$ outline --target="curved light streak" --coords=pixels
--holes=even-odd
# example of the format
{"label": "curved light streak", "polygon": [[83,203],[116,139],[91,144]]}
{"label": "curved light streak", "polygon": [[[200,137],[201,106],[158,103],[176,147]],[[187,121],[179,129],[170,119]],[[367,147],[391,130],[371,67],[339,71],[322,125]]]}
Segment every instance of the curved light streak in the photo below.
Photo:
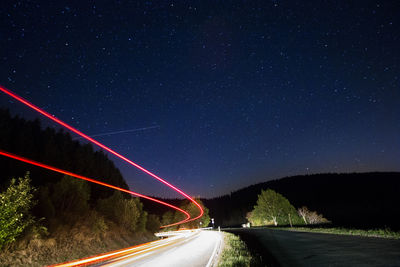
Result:
{"label": "curved light streak", "polygon": [[160,177],[149,171],[143,167],[125,157],[108,147],[90,137],[71,126],[29,102],[23,98],[17,95],[4,87],[0,86],[1,91],[29,107],[40,113],[50,119],[82,137],[107,151],[128,163],[161,182],[162,183],[174,190],[195,204],[199,209],[200,213],[197,217],[189,219],[185,222],[193,221],[200,218],[204,213],[203,209],[194,199],[184,192],[178,188],[169,183]]}
{"label": "curved light streak", "polygon": [[62,263],[48,266],[49,267],[64,267],[87,266],[91,266],[95,264],[100,265],[107,265],[107,261],[111,261],[119,258],[120,260],[127,257],[131,258],[133,256],[139,258],[146,256],[166,247],[178,244],[183,241],[187,240],[187,238],[196,234],[191,231],[185,230],[181,231],[175,231],[173,235],[172,233],[169,238],[150,242],[118,250],[100,254],[80,259]]}
{"label": "curved light streak", "polygon": [[14,159],[20,161],[56,172],[70,176],[90,182],[114,189],[120,191],[142,198],[144,198],[158,203],[167,206],[185,214],[187,218],[181,221],[171,224],[163,226],[161,227],[163,228],[187,222],[190,217],[189,213],[182,209],[170,204],[154,198],[138,193],[109,184],[90,178],[80,175],[64,170],[48,165],[38,162],[6,152],[7,151],[0,150],[0,155]]}

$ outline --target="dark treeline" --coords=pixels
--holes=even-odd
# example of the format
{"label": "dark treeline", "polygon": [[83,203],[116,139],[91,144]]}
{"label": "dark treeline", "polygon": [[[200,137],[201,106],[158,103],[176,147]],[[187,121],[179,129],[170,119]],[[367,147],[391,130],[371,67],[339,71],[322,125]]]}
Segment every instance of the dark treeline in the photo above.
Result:
{"label": "dark treeline", "polygon": [[[285,196],[296,209],[306,205],[310,210],[315,210],[337,226],[364,228],[376,228],[389,227],[395,230],[400,230],[400,209],[398,205],[400,201],[400,173],[382,172],[372,173],[328,174],[303,175],[283,178],[253,185],[236,191],[231,194],[209,199],[201,199],[205,206],[209,208],[209,216],[215,219],[215,225],[226,226],[237,226],[248,222],[246,218],[247,213],[253,210],[261,190],[271,189]],[[153,213],[161,215],[170,209],[147,201],[143,201],[145,208]],[[161,199],[167,202],[179,206],[182,200],[178,199]]]}
{"label": "dark treeline", "polygon": [[[316,211],[338,226],[363,227],[390,227],[394,229],[400,229],[400,210],[397,205],[400,201],[400,173],[357,173],[353,174],[321,174],[289,177],[258,184],[244,188],[227,195],[211,199],[201,199],[210,211],[210,217],[214,218],[216,225],[227,226],[239,225],[247,222],[246,216],[253,208],[262,189],[270,188],[283,195],[297,208],[304,206]],[[120,172],[101,150],[96,150],[89,144],[82,144],[77,141],[73,141],[70,135],[61,130],[57,131],[51,128],[42,128],[39,120],[29,121],[19,117],[12,117],[8,110],[0,109],[0,149],[79,174],[94,178],[124,188],[128,188]],[[33,186],[38,189],[37,195],[39,199],[50,200],[58,194],[54,191],[61,186],[80,187],[75,184],[64,185],[63,175],[36,167],[0,156],[0,192],[8,186],[12,177],[23,177],[29,170]],[[88,184],[89,199],[88,204],[94,208],[100,199],[105,199],[112,196],[113,190],[92,184]],[[49,217],[49,201],[39,201],[34,214],[37,218]],[[143,201],[145,209],[154,214],[161,215],[170,209],[159,205]],[[165,200],[177,206],[181,205],[181,199]]]}
{"label": "dark treeline", "polygon": [[[69,133],[51,128],[42,129],[41,124],[39,120],[29,121],[17,116],[12,117],[8,110],[0,109],[0,149],[75,173],[86,176],[127,189],[129,189],[119,170],[115,167],[113,162],[107,158],[106,154],[99,150],[94,150],[91,144],[82,144],[77,141],[73,141]],[[0,189],[4,189],[11,177],[23,176],[27,170],[29,170],[33,185],[37,187],[60,181],[63,175],[37,167],[0,156],[0,163],[1,175],[0,180]],[[111,196],[112,190],[94,184],[90,184],[91,190],[91,201]]]}
{"label": "dark treeline", "polygon": [[[11,116],[8,110],[0,109],[0,149],[24,157],[69,171],[105,182],[122,188],[129,189],[119,170],[114,165],[104,152],[100,150],[94,150],[91,144],[83,144],[73,140],[69,134],[61,130],[57,131],[52,128],[42,128],[39,120],[29,121],[17,116]],[[11,178],[23,177],[29,171],[31,182],[35,190],[35,203],[32,213],[37,218],[44,218],[45,225],[58,225],[71,219],[87,216],[89,211],[96,210],[99,215],[107,217],[107,212],[98,205],[105,199],[120,201],[120,198],[131,198],[126,194],[113,195],[115,190],[83,181],[48,170],[0,156],[0,192],[2,192],[9,186]],[[136,200],[129,205],[137,206],[138,212],[142,212],[141,204]]]}
{"label": "dark treeline", "polygon": [[[139,198],[111,189],[15,160],[0,155],[0,262],[6,262],[8,266],[20,261],[24,266],[31,266],[33,260],[46,265],[100,253],[154,240],[153,232],[158,231],[161,224],[159,217],[144,210]],[[108,183],[122,188],[129,189],[120,172],[102,150],[96,150],[89,144],[83,144],[73,140],[65,131],[42,127],[39,120],[29,121],[17,116],[11,116],[8,110],[0,109],[0,150],[14,154]]]}
{"label": "dark treeline", "polygon": [[210,209],[210,217],[215,219],[216,225],[227,226],[236,226],[247,222],[246,214],[252,210],[261,191],[269,188],[285,196],[297,208],[305,206],[322,214],[335,225],[344,227],[373,228],[389,227],[395,230],[400,230],[400,210],[399,206],[400,200],[400,173],[376,172],[374,173],[330,174],[320,174],[289,177],[257,184],[244,188],[227,195],[211,199],[203,199],[204,204]]}
{"label": "dark treeline", "polygon": [[[156,214],[160,216],[169,211],[171,211],[175,212],[175,210],[171,208],[165,206],[146,199],[141,199],[142,204],[143,202],[144,208],[144,209],[148,211],[149,213]],[[182,199],[165,199],[153,196],[152,195],[153,198],[161,200],[166,202],[177,207],[178,207],[185,201]]]}

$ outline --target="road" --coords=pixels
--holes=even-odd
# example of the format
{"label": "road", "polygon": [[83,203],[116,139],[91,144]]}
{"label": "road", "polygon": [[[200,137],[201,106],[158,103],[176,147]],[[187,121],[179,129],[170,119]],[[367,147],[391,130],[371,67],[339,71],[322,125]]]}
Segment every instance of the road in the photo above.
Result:
{"label": "road", "polygon": [[400,240],[366,237],[326,234],[274,230],[262,228],[244,229],[228,230],[233,233],[239,234],[246,243],[262,256],[269,266],[400,266]]}
{"label": "road", "polygon": [[220,249],[222,240],[222,236],[220,232],[203,230],[183,230],[162,234],[166,238],[137,246],[92,257],[66,263],[55,266],[76,266],[80,265],[101,266],[163,266],[180,267],[178,266],[210,267],[214,264]]}

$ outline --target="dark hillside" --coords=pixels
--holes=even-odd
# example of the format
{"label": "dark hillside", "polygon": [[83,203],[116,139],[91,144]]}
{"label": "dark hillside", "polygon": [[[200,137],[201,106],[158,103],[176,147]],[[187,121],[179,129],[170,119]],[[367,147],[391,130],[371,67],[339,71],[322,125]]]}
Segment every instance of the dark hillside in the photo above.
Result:
{"label": "dark hillside", "polygon": [[[41,266],[74,259],[154,240],[153,232],[159,230],[159,219],[143,210],[143,204],[137,198],[94,184],[0,156],[0,177],[1,211],[0,226],[0,262],[13,267],[17,261],[22,266]],[[120,172],[102,151],[93,149],[91,145],[73,141],[70,134],[50,128],[43,129],[39,120],[29,121],[19,117],[12,117],[7,110],[0,109],[0,149],[11,153],[124,188],[129,189]],[[19,178],[17,182],[10,178]]]}
{"label": "dark hillside", "polygon": [[[8,111],[0,108],[0,149],[50,165],[76,173],[94,178],[127,189],[128,187],[120,172],[102,151],[95,151],[90,144],[82,144],[77,141],[73,141],[70,135],[61,130],[57,131],[51,128],[42,129],[41,125],[39,120],[29,121],[19,117],[12,117]],[[0,184],[0,189],[3,189],[7,185],[10,178],[24,175],[26,171],[30,171],[33,185],[37,187],[45,185],[49,183],[56,183],[61,179],[62,175],[10,159],[4,157],[0,157],[0,167],[1,171]],[[93,202],[98,199],[108,197],[112,194],[112,190],[94,184],[90,184],[91,190],[91,201]]]}
{"label": "dark hillside", "polygon": [[[174,209],[173,209],[154,202],[146,199],[141,199],[142,204],[143,202],[144,209],[150,213],[160,215],[158,216],[162,216],[165,212],[170,211],[176,212],[175,211]],[[165,199],[153,196],[152,197],[163,201],[175,206],[179,207],[182,203],[182,200],[184,199]]]}
{"label": "dark hillside", "polygon": [[304,205],[323,214],[328,219],[338,226],[357,227],[390,227],[394,229],[400,229],[400,209],[398,205],[400,201],[400,173],[375,172],[375,173],[331,174],[320,174],[289,177],[249,186],[227,195],[211,199],[204,199],[204,203],[210,210],[210,216],[215,218],[217,224],[223,226],[239,225],[246,222],[246,213],[252,210],[256,202],[258,194],[264,189],[270,188],[284,195],[297,208]]}

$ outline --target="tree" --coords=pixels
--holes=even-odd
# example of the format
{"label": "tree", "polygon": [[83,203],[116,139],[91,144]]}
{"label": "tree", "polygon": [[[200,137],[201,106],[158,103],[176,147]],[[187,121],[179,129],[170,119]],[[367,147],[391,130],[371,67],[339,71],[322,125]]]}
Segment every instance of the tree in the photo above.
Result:
{"label": "tree", "polygon": [[306,225],[308,224],[307,217],[307,216],[309,213],[310,212],[306,206],[302,206],[304,207],[298,208],[298,213],[299,215],[303,220]]}
{"label": "tree", "polygon": [[40,186],[38,190],[37,197],[38,195],[38,203],[35,209],[37,213],[36,214],[39,218],[43,218],[43,217],[48,220],[49,220],[54,217],[56,213],[51,197],[49,186]]}
{"label": "tree", "polygon": [[268,224],[271,222],[276,226],[279,224],[288,224],[292,225],[293,221],[298,219],[297,213],[295,209],[285,197],[278,193],[270,189],[262,190],[261,193],[258,197],[257,203],[254,208],[249,217],[251,222],[255,222],[260,225]]}
{"label": "tree", "polygon": [[33,195],[34,189],[30,184],[29,171],[24,178],[19,178],[17,184],[16,179],[12,178],[10,185],[5,192],[0,193],[0,248],[9,243],[13,242],[26,228],[34,223],[34,218],[30,213],[31,208],[34,206]]}
{"label": "tree", "polygon": [[149,214],[147,220],[146,229],[151,232],[153,233],[159,231],[161,224],[160,220],[158,216],[153,214]]}
{"label": "tree", "polygon": [[[162,225],[168,225],[173,223],[174,221],[174,213],[172,211],[168,211],[166,212],[162,215],[161,224]],[[170,228],[169,230],[171,230]]]}
{"label": "tree", "polygon": [[73,177],[68,176],[64,176],[59,182],[55,184],[52,196],[54,207],[57,213],[62,216],[69,216],[69,213],[73,213],[77,215],[83,214],[89,210],[89,205],[88,201],[90,198],[90,188],[88,182],[77,179]]}
{"label": "tree", "polygon": [[328,223],[329,221],[320,214],[319,214],[315,211],[311,211],[306,207],[304,206],[298,209],[298,213],[302,218],[305,224],[315,224]]}
{"label": "tree", "polygon": [[[199,199],[195,198],[194,200],[203,208],[204,213],[202,217],[193,221],[176,226],[168,227],[168,230],[173,230],[179,228],[188,228],[192,229],[196,228],[207,227],[210,222],[209,209],[204,206],[203,202]],[[178,211],[176,211],[174,215],[170,210],[163,215],[162,220],[162,225],[166,225],[181,221],[186,218],[184,214]],[[199,208],[192,202],[188,200],[183,200],[180,208],[186,211],[190,214],[191,218],[196,218],[199,214]]]}
{"label": "tree", "polygon": [[122,200],[119,204],[119,205],[114,206],[115,212],[115,217],[120,226],[124,227],[133,232],[137,229],[138,224],[141,213],[136,204],[136,201],[133,199],[122,199]]}
{"label": "tree", "polygon": [[147,212],[143,211],[143,205],[138,198],[129,197],[128,199],[124,198],[120,192],[116,191],[111,197],[104,199],[100,199],[97,204],[97,210],[107,218],[113,221],[119,225],[128,229],[133,232],[137,231],[138,232],[145,231],[146,222],[147,218]]}
{"label": "tree", "polygon": [[137,225],[135,230],[139,232],[143,232],[146,231],[146,227],[148,218],[148,213],[145,211],[144,211],[142,207],[143,207],[142,203],[140,202],[138,198],[134,198],[138,201],[137,202],[136,204],[139,209],[140,214],[139,218],[137,222]]}
{"label": "tree", "polygon": [[246,215],[247,220],[251,223],[252,226],[258,226],[272,224],[272,221],[270,222],[264,220],[256,213],[258,212],[253,210],[252,212],[248,212]]}
{"label": "tree", "polygon": [[[196,228],[207,227],[209,224],[211,220],[210,219],[209,212],[208,208],[205,207],[203,203],[200,199],[195,198],[194,200],[203,208],[204,213],[202,217],[196,220],[185,223],[181,225],[181,227],[186,228],[192,229]],[[182,206],[181,204],[180,208],[186,211],[190,214],[191,218],[196,218],[199,214],[199,208],[192,202],[188,200],[184,200]],[[180,220],[184,219],[184,215],[180,212],[176,211],[176,222]]]}
{"label": "tree", "polygon": [[[29,121],[17,116],[13,117],[8,110],[0,108],[0,147],[5,150],[18,155],[24,155],[29,158],[35,159],[53,166],[68,170],[74,173],[78,173],[85,176],[97,178],[103,182],[108,183],[121,188],[128,189],[127,185],[120,172],[104,152],[94,149],[91,144],[84,144],[72,139],[71,135],[65,132],[61,129],[57,131],[50,127],[45,128],[41,126],[39,120]],[[40,168],[33,168],[30,176],[32,179],[32,184],[38,188],[49,184],[53,185],[61,180],[63,175],[50,172]],[[11,177],[15,174],[18,176],[25,174],[26,167],[19,162],[15,161],[0,159],[0,169],[4,177]],[[98,199],[110,197],[114,190],[91,183],[88,185],[91,188],[90,203],[95,203]],[[10,179],[0,179],[0,189],[9,184]],[[49,186],[49,192],[52,192],[52,186]]]}

